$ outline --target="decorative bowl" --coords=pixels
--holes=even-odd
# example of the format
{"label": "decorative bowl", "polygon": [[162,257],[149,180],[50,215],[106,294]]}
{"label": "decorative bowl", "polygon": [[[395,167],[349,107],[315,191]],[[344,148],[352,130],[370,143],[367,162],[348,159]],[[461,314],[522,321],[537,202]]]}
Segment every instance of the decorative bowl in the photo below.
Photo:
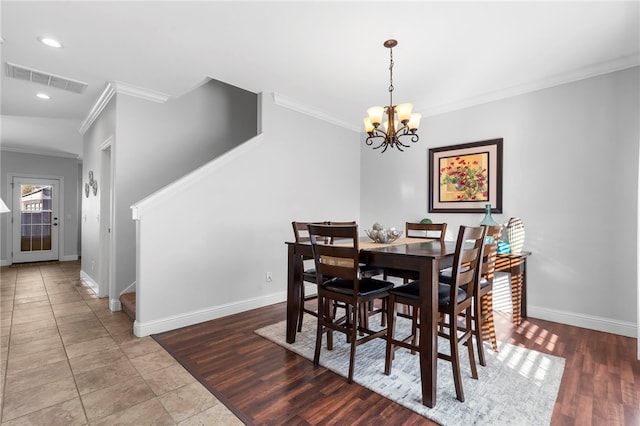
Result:
{"label": "decorative bowl", "polygon": [[375,223],[372,230],[365,230],[365,232],[370,239],[377,243],[389,243],[394,241],[402,235],[403,231],[400,231],[393,227],[387,229],[378,223]]}

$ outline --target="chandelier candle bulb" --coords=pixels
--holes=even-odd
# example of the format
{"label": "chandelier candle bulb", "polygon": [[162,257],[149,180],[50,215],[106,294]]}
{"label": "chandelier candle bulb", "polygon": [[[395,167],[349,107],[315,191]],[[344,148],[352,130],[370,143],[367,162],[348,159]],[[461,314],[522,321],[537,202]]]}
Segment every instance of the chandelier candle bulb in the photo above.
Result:
{"label": "chandelier candle bulb", "polygon": [[383,107],[377,106],[373,107],[370,107],[367,111],[369,115],[370,120],[374,127],[378,127],[375,125],[380,125],[382,122],[382,118],[384,110]]}
{"label": "chandelier candle bulb", "polygon": [[412,113],[409,121],[408,126],[411,132],[416,132],[419,127],[420,122],[422,114],[418,113]]}
{"label": "chandelier candle bulb", "polygon": [[398,120],[404,124],[405,124],[409,121],[412,114],[413,104],[409,103],[405,103],[401,104],[398,104],[396,108],[397,113],[398,117]]}
{"label": "chandelier candle bulb", "polygon": [[374,127],[371,121],[370,117],[367,117],[363,119],[366,133],[370,133],[373,132],[374,128]]}

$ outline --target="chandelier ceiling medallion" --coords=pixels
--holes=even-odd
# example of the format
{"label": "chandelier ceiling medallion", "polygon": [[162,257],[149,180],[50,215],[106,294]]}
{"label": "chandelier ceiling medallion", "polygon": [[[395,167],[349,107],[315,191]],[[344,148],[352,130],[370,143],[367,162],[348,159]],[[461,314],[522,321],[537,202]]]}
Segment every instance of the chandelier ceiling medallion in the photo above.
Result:
{"label": "chandelier ceiling medallion", "polygon": [[[417,131],[421,117],[420,113],[412,113],[413,106],[410,102],[397,105],[393,105],[393,92],[394,88],[393,83],[393,48],[399,43],[395,40],[391,39],[384,42],[384,47],[390,48],[390,84],[388,89],[390,97],[389,105],[385,107],[375,106],[367,109],[369,117],[364,118],[365,131],[369,134],[366,140],[367,145],[378,144],[373,149],[383,148],[381,153],[385,152],[389,146],[394,147],[401,151],[409,147],[405,142],[417,142],[419,138]],[[386,125],[382,122],[384,113],[386,113]]]}

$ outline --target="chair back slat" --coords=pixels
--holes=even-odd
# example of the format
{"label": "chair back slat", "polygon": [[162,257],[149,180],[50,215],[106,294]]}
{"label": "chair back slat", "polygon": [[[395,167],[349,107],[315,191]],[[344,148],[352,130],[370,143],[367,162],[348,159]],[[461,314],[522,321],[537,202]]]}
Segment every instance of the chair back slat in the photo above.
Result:
{"label": "chair back slat", "polygon": [[296,243],[306,242],[310,242],[310,237],[308,227],[309,223],[323,224],[327,224],[327,221],[311,222],[307,222],[293,221],[292,224],[293,229]]}
{"label": "chair back slat", "polygon": [[482,226],[474,227],[464,226],[460,226],[458,235],[453,263],[450,295],[451,305],[454,305],[458,298],[459,291],[461,287],[466,285],[466,296],[465,300],[469,300],[473,297],[479,272],[481,268],[482,255],[484,247],[485,241],[486,228]]}
{"label": "chair back slat", "polygon": [[[359,253],[357,224],[345,225],[330,225],[310,224],[308,225],[310,236],[318,278],[318,282],[323,282],[325,277],[340,278],[354,281],[354,285],[358,285],[358,279],[359,265],[358,261]],[[334,240],[339,240],[340,244],[333,244]]]}
{"label": "chair back slat", "polygon": [[406,222],[405,229],[405,236],[415,238],[436,238],[443,242],[444,242],[447,227],[447,223],[433,223],[429,224],[419,223]]}

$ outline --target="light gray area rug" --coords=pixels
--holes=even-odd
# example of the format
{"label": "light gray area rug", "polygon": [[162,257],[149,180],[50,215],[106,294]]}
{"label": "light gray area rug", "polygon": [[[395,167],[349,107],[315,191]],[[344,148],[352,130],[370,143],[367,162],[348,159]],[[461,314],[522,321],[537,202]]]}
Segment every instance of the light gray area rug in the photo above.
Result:
{"label": "light gray area rug", "polygon": [[[385,341],[381,339],[376,339],[356,348],[355,382],[420,414],[442,425],[528,425],[550,425],[552,413],[563,373],[565,360],[562,358],[499,342],[499,353],[494,353],[487,342],[485,348],[487,367],[478,366],[479,381],[471,378],[467,349],[462,348],[460,352],[465,403],[456,400],[451,363],[438,359],[437,386],[437,402],[435,408],[429,408],[421,404],[421,387],[418,355],[411,355],[408,350],[398,348],[390,376],[384,374]],[[315,344],[316,318],[306,315],[302,332],[297,334],[296,343],[286,344],[284,321],[259,329],[255,333],[312,361]],[[336,333],[334,339],[334,350],[327,351],[325,338],[320,358],[321,365],[345,377],[348,371],[349,347],[342,334]],[[410,322],[399,317],[395,336],[408,336]],[[448,352],[448,342],[440,337],[438,349],[442,352]]]}

